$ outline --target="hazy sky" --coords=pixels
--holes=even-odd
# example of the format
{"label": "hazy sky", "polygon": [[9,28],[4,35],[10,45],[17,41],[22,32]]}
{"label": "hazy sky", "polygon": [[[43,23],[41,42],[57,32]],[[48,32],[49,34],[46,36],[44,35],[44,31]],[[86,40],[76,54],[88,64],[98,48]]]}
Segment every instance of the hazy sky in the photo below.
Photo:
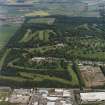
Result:
{"label": "hazy sky", "polygon": [[82,0],[82,2],[89,3],[87,4],[92,5],[105,2],[105,0]]}
{"label": "hazy sky", "polygon": [[[77,1],[87,3],[90,5],[94,5],[99,3],[103,3],[104,2],[105,4],[105,0],[32,0],[35,1],[60,1],[61,2],[70,1],[79,2]],[[8,0],[0,0],[0,2],[6,1]]]}

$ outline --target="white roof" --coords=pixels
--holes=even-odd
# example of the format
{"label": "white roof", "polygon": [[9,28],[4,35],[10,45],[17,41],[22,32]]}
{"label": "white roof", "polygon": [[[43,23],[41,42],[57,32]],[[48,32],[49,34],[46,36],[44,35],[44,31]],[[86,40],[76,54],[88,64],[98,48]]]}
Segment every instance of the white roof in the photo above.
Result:
{"label": "white roof", "polygon": [[38,105],[38,102],[35,102],[34,105]]}
{"label": "white roof", "polygon": [[70,91],[68,90],[64,90],[63,95],[65,97],[71,97],[72,96]]}
{"label": "white roof", "polygon": [[32,58],[32,60],[45,60],[45,58],[43,57],[36,57]]}
{"label": "white roof", "polygon": [[57,97],[47,97],[48,100],[53,101],[55,101],[59,98]]}
{"label": "white roof", "polygon": [[65,101],[61,101],[62,104],[65,105],[72,105],[72,103],[66,103]]}
{"label": "white roof", "polygon": [[55,92],[63,92],[63,89],[55,89]]}
{"label": "white roof", "polygon": [[47,95],[49,94],[44,93],[41,95],[45,98],[47,98]]}
{"label": "white roof", "polygon": [[47,102],[47,105],[55,105],[55,102]]}
{"label": "white roof", "polygon": [[23,96],[19,95],[21,96],[17,95],[12,95],[9,100],[9,102],[14,103],[19,103],[26,104],[29,100],[29,96]]}
{"label": "white roof", "polygon": [[90,92],[88,93],[80,93],[81,99],[81,100],[86,102],[87,101],[91,101],[89,102],[96,101],[105,101],[105,92]]}
{"label": "white roof", "polygon": [[39,91],[40,93],[44,93],[48,94],[48,90],[44,89],[40,89]]}

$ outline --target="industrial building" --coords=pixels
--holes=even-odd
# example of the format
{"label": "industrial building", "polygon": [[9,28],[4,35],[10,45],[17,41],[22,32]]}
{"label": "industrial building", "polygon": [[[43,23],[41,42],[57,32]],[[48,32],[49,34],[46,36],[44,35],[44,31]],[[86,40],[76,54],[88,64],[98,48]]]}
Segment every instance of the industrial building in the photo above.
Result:
{"label": "industrial building", "polygon": [[69,89],[61,89],[51,88],[53,89],[45,88],[38,88],[40,89],[36,89],[33,101],[32,102],[33,105],[74,105],[74,98],[73,91]]}
{"label": "industrial building", "polygon": [[105,92],[89,92],[85,93],[80,93],[80,95],[81,103],[85,104],[86,103],[94,103],[95,101],[95,103],[99,102],[103,101],[101,102],[105,101]]}

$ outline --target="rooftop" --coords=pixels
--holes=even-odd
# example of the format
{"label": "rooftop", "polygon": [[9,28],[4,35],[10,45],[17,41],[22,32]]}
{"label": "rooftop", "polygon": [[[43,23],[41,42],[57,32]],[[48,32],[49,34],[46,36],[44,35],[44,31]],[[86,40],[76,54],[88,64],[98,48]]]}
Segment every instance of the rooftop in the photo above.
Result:
{"label": "rooftop", "polygon": [[81,100],[84,102],[94,102],[101,101],[105,101],[105,92],[90,92],[86,93],[80,93]]}

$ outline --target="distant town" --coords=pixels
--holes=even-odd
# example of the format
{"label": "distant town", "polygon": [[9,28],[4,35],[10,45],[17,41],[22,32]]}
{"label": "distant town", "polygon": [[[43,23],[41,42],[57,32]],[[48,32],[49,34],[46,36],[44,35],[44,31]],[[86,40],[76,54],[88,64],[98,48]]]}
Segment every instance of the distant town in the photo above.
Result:
{"label": "distant town", "polygon": [[0,3],[4,4],[8,3],[6,4],[11,4],[20,3],[24,3],[29,4],[27,3],[32,3],[33,0],[0,0]]}

